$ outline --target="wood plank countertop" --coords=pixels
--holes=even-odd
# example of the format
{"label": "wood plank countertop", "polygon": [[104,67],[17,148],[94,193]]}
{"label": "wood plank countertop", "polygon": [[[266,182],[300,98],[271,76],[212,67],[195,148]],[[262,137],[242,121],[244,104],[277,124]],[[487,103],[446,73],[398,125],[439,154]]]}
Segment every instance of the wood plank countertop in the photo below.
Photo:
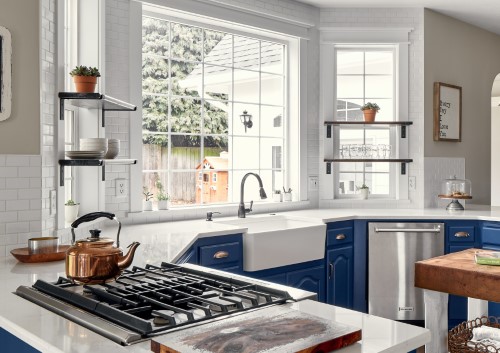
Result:
{"label": "wood plank countertop", "polygon": [[496,302],[500,302],[500,266],[480,265],[476,264],[474,260],[474,255],[476,251],[481,250],[472,248],[458,252],[445,255],[421,261],[415,263],[415,286],[421,288],[457,295]]}

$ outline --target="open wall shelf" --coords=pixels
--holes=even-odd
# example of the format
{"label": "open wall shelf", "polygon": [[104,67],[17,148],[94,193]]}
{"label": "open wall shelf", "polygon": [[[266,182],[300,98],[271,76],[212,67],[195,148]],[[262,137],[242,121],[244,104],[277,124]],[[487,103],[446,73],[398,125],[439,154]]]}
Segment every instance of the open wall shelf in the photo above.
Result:
{"label": "open wall shelf", "polygon": [[326,121],[325,120],[324,125],[393,125],[404,126],[408,126],[413,124],[413,122],[409,121],[376,121],[372,122],[358,121]]}
{"label": "open wall shelf", "polygon": [[66,159],[62,160],[59,160],[60,170],[60,186],[64,186],[64,166],[98,166],[102,167],[102,181],[105,181],[105,165],[133,165],[137,163],[137,159]]}

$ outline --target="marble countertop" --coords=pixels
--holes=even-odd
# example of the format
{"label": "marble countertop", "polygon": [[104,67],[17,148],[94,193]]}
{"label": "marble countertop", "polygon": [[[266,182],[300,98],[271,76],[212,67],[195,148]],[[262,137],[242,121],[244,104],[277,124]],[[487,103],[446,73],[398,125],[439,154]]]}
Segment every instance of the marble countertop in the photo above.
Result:
{"label": "marble countertop", "polygon": [[[63,261],[51,263],[29,264],[18,263],[12,256],[0,258],[0,300],[4,303],[0,307],[0,326],[17,336],[42,352],[102,352],[106,351],[121,352],[150,352],[148,341],[126,347],[122,347],[105,338],[23,299],[12,294],[19,285],[32,285],[38,278],[53,282],[60,276],[65,276]],[[162,261],[174,261],[199,238],[245,232],[247,228],[218,223],[216,218],[213,222],[201,220],[123,226],[120,238],[121,244],[124,248],[133,241],[139,241],[141,244],[136,253],[133,264],[141,266],[148,263],[158,264]],[[500,221],[500,207],[474,206],[464,211],[450,212],[443,209],[311,209],[286,212],[280,214],[324,222],[330,222],[354,219],[412,219],[479,220]],[[384,331],[390,332],[385,338],[379,338],[376,328],[380,323],[376,320],[386,320],[380,318],[318,303],[313,303],[319,308],[318,312],[336,309],[340,316],[353,317],[348,322],[356,322],[366,328],[366,334],[373,331],[375,336],[367,335],[359,345],[347,348],[338,352],[403,352],[402,348],[409,342],[426,343],[421,341],[429,334],[423,331],[417,334],[405,325],[388,320],[383,324],[392,327]],[[397,349],[381,348],[385,342],[392,342],[395,338],[389,336],[401,331],[410,330],[419,339],[408,339]],[[103,236],[114,237],[117,229],[111,224],[103,229]],[[252,215],[251,217],[260,217],[263,215]]]}

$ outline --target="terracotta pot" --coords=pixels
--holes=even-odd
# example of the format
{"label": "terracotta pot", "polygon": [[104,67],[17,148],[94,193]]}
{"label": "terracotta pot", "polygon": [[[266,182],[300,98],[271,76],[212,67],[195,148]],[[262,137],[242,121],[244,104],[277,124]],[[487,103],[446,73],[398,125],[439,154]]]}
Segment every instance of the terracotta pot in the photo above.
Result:
{"label": "terracotta pot", "polygon": [[97,77],[93,76],[73,76],[73,78],[75,85],[76,92],[81,93],[94,93],[97,82]]}
{"label": "terracotta pot", "polygon": [[364,121],[367,122],[374,122],[377,111],[372,109],[365,109],[367,110],[363,110],[364,117]]}

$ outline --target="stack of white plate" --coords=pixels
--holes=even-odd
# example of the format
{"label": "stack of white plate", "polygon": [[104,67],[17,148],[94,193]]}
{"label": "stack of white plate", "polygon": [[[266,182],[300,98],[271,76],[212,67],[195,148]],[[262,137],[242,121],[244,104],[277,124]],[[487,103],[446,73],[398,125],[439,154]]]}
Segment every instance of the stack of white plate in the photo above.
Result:
{"label": "stack of white plate", "polygon": [[108,140],[105,138],[81,138],[80,141],[80,151],[85,151],[102,152],[106,153],[108,148]]}
{"label": "stack of white plate", "polygon": [[105,152],[101,151],[66,151],[66,156],[71,159],[101,159],[105,156]]}
{"label": "stack of white plate", "polygon": [[117,157],[119,153],[120,149],[120,140],[116,139],[108,139],[108,147],[107,152],[105,156],[105,159],[113,159]]}

